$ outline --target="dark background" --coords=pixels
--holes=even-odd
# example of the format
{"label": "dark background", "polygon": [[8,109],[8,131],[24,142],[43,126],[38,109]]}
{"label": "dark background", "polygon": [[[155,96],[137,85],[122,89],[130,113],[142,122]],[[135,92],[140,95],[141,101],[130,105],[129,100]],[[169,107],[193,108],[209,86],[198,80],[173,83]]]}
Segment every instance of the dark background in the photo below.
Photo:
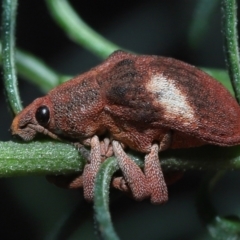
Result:
{"label": "dark background", "polygon": [[[110,40],[122,47],[138,53],[170,56],[185,61],[194,65],[217,68],[225,68],[220,25],[221,21],[220,6],[216,8],[209,20],[209,29],[196,49],[190,48],[187,38],[190,24],[194,15],[195,0],[170,0],[166,1],[142,0],[111,0],[103,1],[89,0],[87,1],[71,1],[76,10],[91,27]],[[82,191],[72,191],[60,189],[48,183],[44,177],[21,177],[0,180],[0,196],[0,239],[53,239],[54,231],[72,211],[77,213],[75,225],[79,224],[82,217],[81,208],[74,210],[82,199]],[[114,201],[112,210],[114,226],[122,239],[202,239],[205,230],[198,217],[195,206],[195,194],[204,172],[197,171],[186,173],[183,179],[169,187],[169,202],[162,206],[152,206],[148,200],[138,203],[124,196],[119,196],[118,200]],[[32,53],[43,60],[54,69],[65,74],[75,75],[85,71],[101,62],[100,59],[67,38],[64,33],[54,22],[48,12],[44,1],[20,0],[17,19],[16,40],[17,47]],[[237,172],[227,175],[218,185],[213,196],[214,202],[221,214],[239,214],[239,196],[235,197],[236,187],[240,181]],[[20,78],[19,87],[24,107],[37,97],[44,95],[35,86]],[[7,109],[3,95],[1,93],[1,115],[0,128],[2,141],[11,140],[9,129],[12,119]],[[90,213],[88,218],[68,239],[94,239],[93,217]],[[63,234],[60,239],[65,239]]]}

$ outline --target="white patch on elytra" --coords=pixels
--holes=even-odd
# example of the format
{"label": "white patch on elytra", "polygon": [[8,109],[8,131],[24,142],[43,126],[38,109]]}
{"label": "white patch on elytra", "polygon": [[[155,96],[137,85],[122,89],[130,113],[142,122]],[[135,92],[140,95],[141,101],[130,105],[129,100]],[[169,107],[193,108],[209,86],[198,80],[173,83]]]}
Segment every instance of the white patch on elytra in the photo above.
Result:
{"label": "white patch on elytra", "polygon": [[168,79],[164,76],[162,74],[158,74],[153,76],[152,77],[147,84],[147,90],[153,93],[157,96],[156,101],[155,99],[154,104],[161,105],[161,106],[164,110],[164,115],[165,119],[174,120],[179,120],[181,119],[183,125],[187,125],[191,124],[194,120],[194,112],[192,108],[189,104],[187,100],[187,98],[177,87],[173,80]]}

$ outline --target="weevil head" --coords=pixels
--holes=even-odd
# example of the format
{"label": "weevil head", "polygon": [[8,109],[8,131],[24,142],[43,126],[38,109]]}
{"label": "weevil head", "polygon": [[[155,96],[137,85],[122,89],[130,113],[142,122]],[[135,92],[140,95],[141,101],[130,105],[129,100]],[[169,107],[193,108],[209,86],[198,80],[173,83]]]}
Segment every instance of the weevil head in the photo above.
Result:
{"label": "weevil head", "polygon": [[11,131],[13,136],[15,136],[19,137],[25,141],[29,141],[33,139],[37,134],[38,133],[42,133],[56,139],[58,139],[59,138],[48,130],[53,123],[54,118],[51,115],[53,114],[51,110],[52,108],[51,103],[46,95],[46,97],[45,97],[39,98],[37,99],[18,114],[14,119],[11,126]]}

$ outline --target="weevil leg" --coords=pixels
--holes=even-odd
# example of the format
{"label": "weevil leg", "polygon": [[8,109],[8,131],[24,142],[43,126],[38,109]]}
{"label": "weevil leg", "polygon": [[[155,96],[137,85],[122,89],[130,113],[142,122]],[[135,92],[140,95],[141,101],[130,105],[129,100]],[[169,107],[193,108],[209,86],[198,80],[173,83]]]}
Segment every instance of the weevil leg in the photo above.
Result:
{"label": "weevil leg", "polygon": [[71,144],[76,148],[83,158],[87,160],[88,161],[90,161],[90,156],[89,152],[82,144],[78,142],[75,142]]}
{"label": "weevil leg", "polygon": [[82,177],[83,181],[83,185],[84,197],[86,200],[91,201],[93,200],[94,192],[94,187],[95,179],[101,163],[101,151],[99,139],[95,134],[95,136],[91,138],[91,144],[90,142],[91,147],[90,158],[90,163],[87,163],[85,166]]}
{"label": "weevil leg", "polygon": [[148,184],[147,180],[142,171],[137,165],[137,164],[128,157],[124,151],[122,147],[118,141],[113,140],[112,144],[113,148],[113,151],[117,159],[119,166],[122,171],[124,177],[132,192],[133,197],[137,200],[141,200],[149,196],[148,185]]}
{"label": "weevil leg", "polygon": [[144,171],[146,178],[147,178],[151,194],[151,202],[155,204],[160,204],[166,202],[168,199],[168,192],[166,184],[161,167],[159,160],[158,154],[159,150],[159,146],[157,144],[153,144],[151,148],[151,149],[150,153],[145,156],[145,160]]}
{"label": "weevil leg", "polygon": [[129,193],[131,192],[131,190],[128,185],[126,181],[123,177],[116,177],[112,179],[111,186],[114,188],[124,192]]}
{"label": "weevil leg", "polygon": [[105,154],[106,158],[111,157],[113,154],[113,148],[111,144],[111,142],[109,138],[105,138],[104,141],[106,153]]}
{"label": "weevil leg", "polygon": [[[87,163],[84,169],[84,173],[80,175],[78,172],[78,174],[64,175],[58,175],[56,176],[52,175],[46,176],[47,180],[52,183],[59,187],[63,188],[74,189],[83,187],[85,189],[84,191],[88,197],[85,196],[86,199],[91,200],[93,199],[93,192],[95,177],[99,168],[100,164],[99,163],[99,158],[95,156],[100,156],[98,146],[99,145],[100,145],[97,135],[91,139],[87,140],[90,144],[87,144],[92,146],[90,154],[89,153],[82,144],[78,142],[72,143],[74,147],[78,148],[77,149],[80,153],[89,163],[88,165]],[[88,178],[84,181],[88,183],[84,183],[83,178]],[[87,179],[89,179],[89,183],[88,181]],[[104,152],[106,152],[105,149]]]}
{"label": "weevil leg", "polygon": [[107,158],[113,155],[113,151],[110,139],[108,138],[104,138],[103,141],[100,142],[101,152],[102,162]]}
{"label": "weevil leg", "polygon": [[[46,176],[47,180],[52,183],[59,187],[64,188],[73,189],[82,188],[83,186],[83,178],[82,174],[76,173],[78,174],[64,175],[58,175],[56,176],[52,175]],[[76,143],[72,143],[72,144],[84,158],[90,161],[90,156],[89,151],[86,150],[84,146],[80,143],[78,142],[74,142]]]}
{"label": "weevil leg", "polygon": [[[124,178],[120,177],[114,178],[112,182],[113,187],[125,192],[129,192],[131,190],[134,198],[138,200],[142,200],[142,199],[150,196],[152,203],[157,204],[165,203],[168,199],[168,192],[167,187],[162,171],[159,160],[158,153],[159,147],[156,143],[152,145],[150,153],[145,156],[144,175],[140,168],[130,159],[128,157],[122,149],[120,144],[116,146],[113,142],[113,148],[115,155],[118,159],[119,165],[123,173]],[[116,147],[119,148],[116,153]],[[142,190],[144,187],[145,191]],[[120,162],[119,161],[121,157]]]}

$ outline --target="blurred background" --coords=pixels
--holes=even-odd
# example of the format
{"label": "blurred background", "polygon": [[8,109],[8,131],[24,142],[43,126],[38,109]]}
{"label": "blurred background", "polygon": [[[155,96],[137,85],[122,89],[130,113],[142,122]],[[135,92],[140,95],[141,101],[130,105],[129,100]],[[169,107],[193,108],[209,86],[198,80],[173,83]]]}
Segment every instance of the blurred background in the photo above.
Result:
{"label": "blurred background", "polygon": [[[221,17],[220,4],[218,4],[208,20],[208,28],[204,35],[195,48],[191,47],[188,39],[190,26],[196,10],[197,0],[170,0],[166,1],[158,0],[128,0],[103,1],[89,0],[87,1],[70,1],[81,17],[95,30],[116,44],[137,53],[158,55],[174,57],[194,65],[212,68],[225,68],[221,30]],[[0,223],[0,239],[97,239],[94,235],[95,230],[91,210],[91,206],[84,204],[81,191],[60,189],[47,182],[44,177],[35,176],[6,179],[0,179]],[[137,202],[119,193],[113,197],[112,205],[112,215],[115,228],[121,239],[163,239],[169,240],[208,239],[205,235],[205,229],[198,216],[195,205],[195,195],[202,177],[206,173],[199,171],[186,172],[182,179],[169,187],[169,202],[161,206],[150,205],[149,200]],[[48,65],[59,72],[76,76],[103,61],[70,40],[52,19],[48,12],[44,1],[23,0],[19,2],[16,33],[16,44],[18,48],[25,50],[41,58]],[[240,194],[236,195],[240,181],[239,174],[232,172],[219,182],[213,193],[213,202],[221,214],[240,214],[239,204]],[[37,87],[20,78],[19,83],[20,93],[24,107],[43,94]],[[0,137],[1,141],[7,141],[11,139],[9,129],[12,118],[6,106],[3,94],[1,94],[1,106]],[[63,235],[56,237],[56,232],[58,228],[71,213],[73,217],[72,230],[71,236]]]}

